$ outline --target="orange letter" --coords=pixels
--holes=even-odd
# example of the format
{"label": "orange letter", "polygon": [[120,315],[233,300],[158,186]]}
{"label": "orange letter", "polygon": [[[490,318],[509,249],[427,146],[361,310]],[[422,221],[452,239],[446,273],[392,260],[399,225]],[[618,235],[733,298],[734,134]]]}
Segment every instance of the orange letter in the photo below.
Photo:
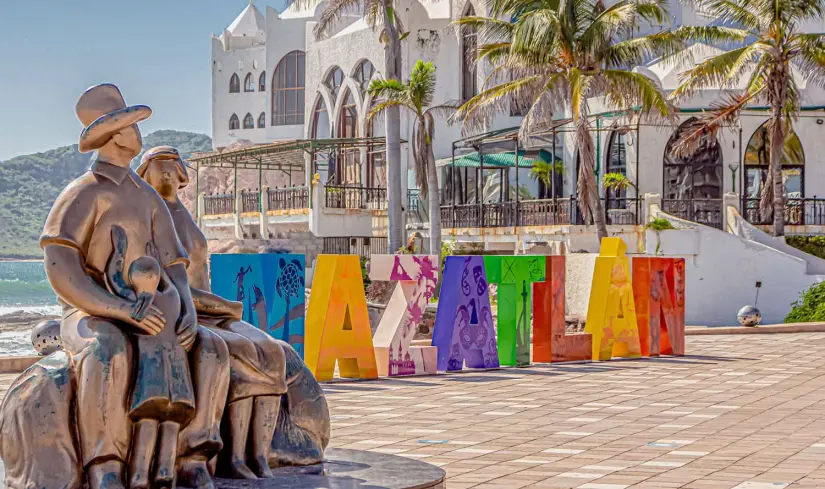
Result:
{"label": "orange letter", "polygon": [[684,355],[685,318],[684,299],[684,258],[639,257],[633,259],[633,287],[637,310],[637,316],[642,356],[656,356],[664,354]]}

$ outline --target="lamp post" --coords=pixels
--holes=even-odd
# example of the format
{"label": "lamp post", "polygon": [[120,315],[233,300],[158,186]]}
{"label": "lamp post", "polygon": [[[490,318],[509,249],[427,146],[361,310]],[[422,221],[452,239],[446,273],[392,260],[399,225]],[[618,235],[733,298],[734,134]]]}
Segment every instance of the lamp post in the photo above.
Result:
{"label": "lamp post", "polygon": [[732,173],[732,192],[736,194],[736,172],[738,168],[738,165],[734,164],[729,164],[728,166]]}

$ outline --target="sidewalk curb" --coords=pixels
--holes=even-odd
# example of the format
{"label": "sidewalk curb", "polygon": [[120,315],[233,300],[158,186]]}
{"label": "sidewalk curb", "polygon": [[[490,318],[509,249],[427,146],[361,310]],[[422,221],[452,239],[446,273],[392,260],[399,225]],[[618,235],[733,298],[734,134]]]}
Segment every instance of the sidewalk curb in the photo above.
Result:
{"label": "sidewalk curb", "polygon": [[686,328],[686,336],[712,335],[751,334],[785,334],[800,333],[825,332],[825,323],[806,323],[784,324],[766,325],[754,327],[745,327],[741,326],[733,327],[690,327]]}

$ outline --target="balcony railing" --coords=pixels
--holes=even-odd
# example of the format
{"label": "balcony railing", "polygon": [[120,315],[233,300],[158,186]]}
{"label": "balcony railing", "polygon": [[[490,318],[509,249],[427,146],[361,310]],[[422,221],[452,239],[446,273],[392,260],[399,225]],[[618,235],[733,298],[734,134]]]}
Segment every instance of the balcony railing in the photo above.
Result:
{"label": "balcony railing", "polygon": [[242,213],[255,212],[260,212],[260,193],[257,191],[245,190],[241,190]]}
{"label": "balcony railing", "polygon": [[267,190],[268,210],[281,210],[304,209],[309,208],[309,188],[304,186],[275,189],[271,188]]}
{"label": "balcony railing", "polygon": [[[790,225],[825,225],[825,199],[815,198],[798,198],[786,199],[784,213],[785,224]],[[760,211],[759,198],[747,198],[743,200],[743,215],[748,222],[757,225],[768,225],[773,224],[769,214],[764,214]]]}
{"label": "balcony railing", "polygon": [[234,213],[235,201],[234,193],[228,193],[224,194],[220,194],[204,196],[204,215],[213,215],[230,214]]}
{"label": "balcony railing", "polygon": [[662,209],[664,212],[683,219],[719,229],[722,229],[722,199],[662,199]]}
{"label": "balcony railing", "polygon": [[388,250],[388,239],[385,237],[324,237],[323,254],[354,254],[364,258],[368,258],[373,254],[387,254]]}
{"label": "balcony railing", "polygon": [[382,188],[360,187],[338,186],[325,186],[325,204],[327,208],[348,209],[387,209],[387,188]]}
{"label": "balcony railing", "polygon": [[[448,228],[484,228],[526,226],[547,226],[554,225],[585,224],[583,216],[574,197],[568,198],[528,200],[519,202],[517,207],[515,202],[486,203],[481,206],[477,204],[467,204],[452,206],[441,206],[442,226]],[[626,199],[610,199],[612,208],[606,211],[606,223],[613,225],[633,225],[641,223],[641,199],[624,198]],[[602,198],[603,206],[606,202]]]}

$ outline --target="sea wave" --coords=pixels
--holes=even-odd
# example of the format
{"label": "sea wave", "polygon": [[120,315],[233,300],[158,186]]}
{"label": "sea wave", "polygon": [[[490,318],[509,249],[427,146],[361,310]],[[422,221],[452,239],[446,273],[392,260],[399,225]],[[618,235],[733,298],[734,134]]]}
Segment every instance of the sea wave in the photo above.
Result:
{"label": "sea wave", "polygon": [[0,280],[0,308],[22,306],[45,306],[56,305],[57,301],[56,296],[47,281],[30,282],[18,280]]}

